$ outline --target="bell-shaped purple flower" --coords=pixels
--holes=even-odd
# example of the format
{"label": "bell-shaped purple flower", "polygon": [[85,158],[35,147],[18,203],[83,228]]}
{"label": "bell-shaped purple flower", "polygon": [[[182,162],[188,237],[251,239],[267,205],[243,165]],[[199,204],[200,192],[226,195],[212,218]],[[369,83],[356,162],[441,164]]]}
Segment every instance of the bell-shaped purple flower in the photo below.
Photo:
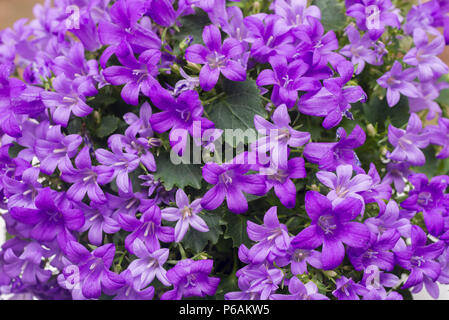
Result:
{"label": "bell-shaped purple flower", "polygon": [[388,140],[395,148],[392,153],[388,155],[388,158],[397,161],[406,161],[415,166],[421,166],[425,164],[425,158],[424,154],[420,149],[426,148],[429,144],[429,135],[425,132],[423,132],[421,119],[414,113],[412,113],[409,119],[406,130],[399,129],[390,124],[388,130]]}
{"label": "bell-shaped purple flower", "polygon": [[405,244],[396,251],[396,261],[398,265],[405,269],[410,270],[410,274],[402,288],[404,289],[412,287],[417,287],[420,291],[424,282],[428,292],[436,299],[439,294],[438,285],[434,282],[438,279],[441,269],[441,265],[435,260],[443,253],[445,246],[444,242],[440,241],[431,244],[427,244],[427,236],[423,230],[418,226],[414,225],[411,230],[411,246],[405,246]]}
{"label": "bell-shaped purple flower", "polygon": [[259,175],[245,175],[250,169],[248,165],[236,164],[227,164],[219,165],[215,163],[206,163],[202,170],[203,178],[210,184],[214,185],[203,197],[201,201],[201,206],[207,210],[214,210],[220,206],[226,197],[228,207],[231,212],[238,213],[245,213],[248,209],[248,204],[243,191],[247,193],[256,195],[265,193],[265,183],[263,177]]}
{"label": "bell-shaped purple flower", "polygon": [[72,208],[71,203],[63,200],[63,196],[47,187],[40,191],[35,200],[36,209],[30,208],[16,207],[10,208],[11,216],[18,221],[33,226],[31,232],[30,236],[39,241],[49,242],[57,238],[61,248],[64,248],[64,234],[68,231],[79,231],[84,224],[85,220],[84,214],[81,210]]}
{"label": "bell-shaped purple flower", "polygon": [[167,277],[171,284],[173,284],[173,289],[164,293],[161,297],[161,300],[179,300],[184,297],[186,298],[191,297],[202,297],[214,295],[217,289],[220,279],[216,277],[209,277],[209,275],[212,270],[213,264],[213,260],[200,260],[196,261],[189,259],[185,259],[178,262],[174,268],[170,269],[167,273]]}
{"label": "bell-shaped purple flower", "polygon": [[266,260],[273,261],[278,257],[284,255],[289,245],[290,240],[287,228],[284,224],[280,224],[277,215],[277,207],[271,207],[266,213],[264,217],[264,225],[258,225],[250,221],[247,224],[247,231],[250,239],[257,242],[249,251],[248,254],[249,259],[255,264],[260,263]]}
{"label": "bell-shaped purple flower", "polygon": [[360,223],[352,221],[361,213],[362,207],[362,202],[354,198],[347,198],[334,208],[332,208],[332,204],[329,199],[315,191],[309,191],[306,195],[305,203],[307,212],[312,221],[310,226],[306,228],[302,231],[293,239],[291,243],[294,248],[309,249],[314,249],[322,245],[322,253],[321,257],[323,269],[327,270],[336,268],[343,260],[345,255],[345,249],[343,243],[356,248],[364,247],[368,241],[370,236],[369,229],[364,225]]}
{"label": "bell-shaped purple flower", "polygon": [[178,189],[176,193],[176,202],[177,208],[166,208],[161,211],[162,215],[162,219],[169,221],[177,221],[175,228],[175,241],[180,242],[184,237],[190,226],[200,232],[208,232],[209,228],[205,222],[199,215],[202,209],[201,204],[201,199],[197,199],[190,204],[189,200],[186,194],[182,189]]}
{"label": "bell-shaped purple flower", "polygon": [[415,86],[413,81],[416,77],[416,68],[410,68],[403,71],[402,66],[399,61],[395,61],[390,71],[386,72],[383,76],[378,79],[377,82],[383,88],[387,89],[387,95],[386,95],[388,104],[391,108],[399,102],[401,93],[402,94],[408,97],[417,98],[419,97]]}
{"label": "bell-shaped purple flower", "polygon": [[366,134],[360,126],[356,125],[350,135],[347,135],[346,131],[342,128],[337,129],[337,136],[340,140],[337,142],[326,143],[328,142],[314,142],[307,144],[304,150],[304,156],[309,162],[317,164],[321,170],[335,171],[338,165],[345,164],[350,164],[358,172],[360,165],[358,158],[354,150],[364,144],[366,138]]}
{"label": "bell-shaped purple flower", "polygon": [[203,64],[199,77],[201,88],[206,91],[210,91],[216,84],[221,73],[223,76],[232,81],[244,81],[246,78],[246,69],[239,63],[233,59],[242,54],[243,48],[240,42],[232,38],[228,38],[222,43],[220,31],[215,25],[205,26],[203,33],[203,40],[206,46],[195,44],[186,49],[186,60],[194,63]]}
{"label": "bell-shaped purple flower", "polygon": [[420,81],[428,81],[441,76],[441,75],[449,73],[449,67],[437,57],[444,51],[445,43],[444,38],[441,36],[437,37],[430,42],[426,33],[424,30],[418,28],[414,30],[413,35],[414,43],[416,47],[411,49],[403,58],[404,62],[410,65],[416,66],[418,70],[418,77]]}
{"label": "bell-shaped purple flower", "polygon": [[40,170],[47,175],[51,175],[58,166],[63,162],[66,157],[72,158],[78,153],[78,148],[82,142],[81,136],[74,134],[65,136],[65,135],[61,133],[61,125],[57,125],[49,128],[45,134],[45,138],[37,139],[35,145],[36,154],[40,162]]}
{"label": "bell-shaped purple flower", "polygon": [[83,148],[75,159],[76,170],[67,156],[60,165],[60,168],[62,173],[61,178],[67,182],[72,183],[72,185],[67,192],[68,197],[76,201],[82,201],[86,193],[91,200],[98,203],[102,203],[107,200],[103,191],[99,186],[109,183],[113,179],[114,169],[107,166],[92,166],[91,159],[89,153],[89,149],[87,146]]}
{"label": "bell-shaped purple flower", "polygon": [[133,245],[134,252],[138,259],[132,261],[128,268],[134,278],[136,287],[140,289],[145,288],[153,281],[155,277],[165,286],[170,286],[170,283],[166,276],[166,271],[163,266],[167,260],[169,254],[169,250],[165,248],[150,252],[144,243],[140,239],[136,239]]}

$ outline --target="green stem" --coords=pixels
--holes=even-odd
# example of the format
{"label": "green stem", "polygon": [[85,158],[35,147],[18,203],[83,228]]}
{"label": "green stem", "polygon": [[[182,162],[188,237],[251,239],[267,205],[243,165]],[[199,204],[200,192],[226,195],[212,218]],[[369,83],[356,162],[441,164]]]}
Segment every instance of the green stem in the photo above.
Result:
{"label": "green stem", "polygon": [[223,92],[219,94],[210,99],[207,100],[203,102],[203,105],[207,105],[211,103],[224,96],[226,94]]}
{"label": "green stem", "polygon": [[182,258],[183,260],[188,258],[187,257],[187,256],[184,249],[181,244],[182,243],[178,243],[179,250]]}

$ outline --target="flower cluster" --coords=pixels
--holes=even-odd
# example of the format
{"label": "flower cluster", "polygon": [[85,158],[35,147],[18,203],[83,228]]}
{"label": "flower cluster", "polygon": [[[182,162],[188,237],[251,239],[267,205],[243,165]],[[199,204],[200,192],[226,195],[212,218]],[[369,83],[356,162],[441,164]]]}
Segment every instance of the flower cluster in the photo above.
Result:
{"label": "flower cluster", "polygon": [[[423,4],[394,6],[390,0],[338,0],[329,5],[325,1],[287,0],[260,1],[252,0],[58,0],[35,6],[33,21],[20,20],[0,34],[0,207],[9,237],[0,249],[0,294],[41,299],[176,299],[211,296],[217,299],[305,300],[404,299],[400,292],[420,292],[424,287],[434,299],[439,295],[438,283],[449,284],[449,173],[445,159],[449,158],[449,122],[446,111],[449,67],[439,58],[449,40],[449,7],[445,1],[432,0]],[[230,159],[222,160],[221,147],[232,153]],[[70,15],[68,6],[77,6],[79,16]]]}

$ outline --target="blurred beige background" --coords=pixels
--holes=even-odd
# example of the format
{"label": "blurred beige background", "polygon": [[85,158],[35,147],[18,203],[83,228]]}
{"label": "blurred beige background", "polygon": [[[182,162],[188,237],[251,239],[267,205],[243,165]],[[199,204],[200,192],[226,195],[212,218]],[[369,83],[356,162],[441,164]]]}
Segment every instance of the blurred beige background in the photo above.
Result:
{"label": "blurred beige background", "polygon": [[32,10],[33,6],[37,3],[42,3],[45,1],[43,0],[0,0],[0,30],[10,26],[17,20],[21,18],[33,18]]}

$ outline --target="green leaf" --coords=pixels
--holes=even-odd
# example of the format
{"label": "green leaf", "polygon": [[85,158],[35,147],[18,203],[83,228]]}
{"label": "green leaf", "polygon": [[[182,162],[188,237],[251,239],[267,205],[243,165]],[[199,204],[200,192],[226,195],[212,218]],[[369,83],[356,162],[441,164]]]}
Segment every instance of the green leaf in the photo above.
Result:
{"label": "green leaf", "polygon": [[445,89],[441,91],[439,96],[435,101],[439,103],[444,105],[449,106],[449,89]]}
{"label": "green leaf", "polygon": [[[254,80],[248,80],[244,82],[236,82],[224,80],[223,90],[225,94],[224,98],[217,100],[205,108],[209,110],[209,117],[215,124],[217,128],[225,130],[230,129],[236,130],[241,129],[241,133],[234,136],[239,140],[237,141],[243,141],[244,132],[248,129],[254,129],[254,116],[259,115],[263,117],[267,116],[266,112],[263,106],[259,90]],[[252,142],[252,138],[247,142]]]}
{"label": "green leaf", "polygon": [[[363,104],[362,107],[365,116],[368,121],[373,124],[379,124],[386,127],[385,124],[386,120],[389,119],[392,125],[396,127],[400,127],[407,123],[410,115],[409,112],[409,105],[407,97],[401,97],[399,103],[393,107],[389,107],[387,103],[386,99],[381,100],[377,97],[373,97],[368,103]],[[384,129],[381,126],[380,130]]]}
{"label": "green leaf", "polygon": [[345,29],[346,23],[346,17],[343,4],[336,0],[314,0],[312,3],[320,8],[322,17],[321,22],[323,26],[326,31],[332,30],[337,31],[341,31]]}
{"label": "green leaf", "polygon": [[238,248],[242,243],[246,246],[250,246],[251,242],[247,234],[247,218],[244,216],[231,213],[227,212],[223,217],[223,222],[227,223],[226,224],[226,230],[224,234],[224,239],[232,239],[233,243],[233,247]]}
{"label": "green leaf", "polygon": [[115,132],[119,125],[120,119],[116,117],[111,115],[108,115],[103,118],[99,128],[98,128],[97,132],[97,136],[101,138],[107,137],[108,136]]}
{"label": "green leaf", "polygon": [[173,189],[174,186],[181,188],[188,186],[198,189],[202,188],[201,187],[202,175],[200,166],[191,164],[182,164],[176,165],[171,162],[169,152],[162,153],[156,160],[157,171],[154,175],[155,179],[160,179],[166,189],[169,190]]}
{"label": "green leaf", "polygon": [[220,214],[216,212],[211,213],[207,212],[199,215],[204,221],[205,221],[209,228],[209,232],[200,232],[190,227],[188,231],[181,242],[185,248],[191,249],[196,253],[201,252],[207,245],[209,241],[213,244],[216,244],[221,234],[223,234],[221,218]]}
{"label": "green leaf", "polygon": [[25,149],[26,148],[20,145],[15,142],[14,141],[13,146],[12,146],[8,149],[8,153],[10,158],[15,158],[19,155],[18,154],[20,151]]}
{"label": "green leaf", "polygon": [[192,43],[198,44],[202,43],[202,33],[205,26],[211,24],[210,20],[207,14],[203,11],[198,9],[194,15],[188,15],[180,18],[179,21],[182,25],[179,32],[175,33],[173,37],[178,42],[183,41],[186,37],[190,36],[194,37]]}

